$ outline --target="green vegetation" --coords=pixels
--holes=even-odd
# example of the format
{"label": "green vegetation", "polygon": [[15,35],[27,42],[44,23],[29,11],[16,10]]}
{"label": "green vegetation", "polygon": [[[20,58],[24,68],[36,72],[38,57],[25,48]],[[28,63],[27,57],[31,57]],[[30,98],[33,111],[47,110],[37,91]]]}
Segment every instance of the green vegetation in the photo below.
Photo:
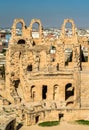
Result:
{"label": "green vegetation", "polygon": [[76,122],[79,124],[85,125],[89,125],[89,120],[77,120]]}
{"label": "green vegetation", "polygon": [[46,121],[48,122],[43,122],[38,124],[39,126],[46,127],[54,126],[59,125],[59,121]]}

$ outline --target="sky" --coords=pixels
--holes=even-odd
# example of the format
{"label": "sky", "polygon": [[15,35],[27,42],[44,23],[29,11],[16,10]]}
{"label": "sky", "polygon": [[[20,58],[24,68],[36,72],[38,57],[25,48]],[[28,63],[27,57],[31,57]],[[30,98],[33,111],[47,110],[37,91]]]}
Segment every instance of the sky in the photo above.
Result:
{"label": "sky", "polygon": [[89,28],[89,0],[0,0],[0,27],[11,27],[15,18],[23,18],[27,26],[29,26],[31,19],[36,18],[41,20],[43,27],[48,27],[48,28],[52,27],[61,28],[62,24],[64,20],[64,19],[68,18],[72,18],[75,22],[75,23],[78,28],[82,27],[83,28]]}

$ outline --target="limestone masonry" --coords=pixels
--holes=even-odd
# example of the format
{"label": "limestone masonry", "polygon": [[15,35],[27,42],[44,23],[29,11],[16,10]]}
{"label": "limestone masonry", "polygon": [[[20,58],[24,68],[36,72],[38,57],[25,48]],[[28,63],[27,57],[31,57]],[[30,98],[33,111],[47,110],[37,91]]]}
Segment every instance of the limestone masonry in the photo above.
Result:
{"label": "limestone masonry", "polygon": [[[65,19],[62,26],[61,31],[61,35],[56,39],[52,40],[44,37],[43,32],[42,22],[38,19],[32,19],[29,27],[26,26],[23,19],[15,19],[12,28],[12,34],[9,42],[9,46],[6,55],[6,60],[5,85],[2,91],[1,90],[2,101],[1,103],[5,110],[11,109],[8,111],[15,113],[16,119],[18,122],[26,125],[30,125],[35,124],[39,122],[53,120],[59,120],[61,119],[67,121],[79,119],[89,119],[89,41],[88,37],[83,37],[78,36],[77,32],[77,28],[74,23],[73,19]],[[38,25],[38,29],[39,37],[35,39],[32,34],[32,28],[35,23]],[[22,26],[22,31],[21,35],[17,35],[16,31],[16,27],[19,22]],[[67,23],[70,23],[72,28],[71,35],[69,35],[65,28]]]}

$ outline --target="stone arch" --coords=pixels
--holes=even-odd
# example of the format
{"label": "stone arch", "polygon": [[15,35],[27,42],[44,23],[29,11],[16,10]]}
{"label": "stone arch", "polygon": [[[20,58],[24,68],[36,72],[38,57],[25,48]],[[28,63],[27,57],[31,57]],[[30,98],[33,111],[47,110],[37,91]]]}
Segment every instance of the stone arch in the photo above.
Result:
{"label": "stone arch", "polygon": [[38,25],[39,34],[39,38],[42,38],[42,24],[40,20],[41,19],[32,19],[30,25],[29,29],[31,38],[32,36],[32,28],[33,24],[37,23]]}
{"label": "stone arch", "polygon": [[75,36],[76,34],[76,30],[74,22],[72,19],[65,19],[63,24],[62,27],[62,34],[61,35],[65,36],[66,32],[65,33],[65,28],[67,23],[70,23],[72,27],[72,36]]}
{"label": "stone arch", "polygon": [[21,23],[22,27],[22,37],[25,29],[26,29],[26,25],[23,19],[15,19],[13,23],[12,30],[12,37],[17,36],[16,33],[16,27],[18,23]]}

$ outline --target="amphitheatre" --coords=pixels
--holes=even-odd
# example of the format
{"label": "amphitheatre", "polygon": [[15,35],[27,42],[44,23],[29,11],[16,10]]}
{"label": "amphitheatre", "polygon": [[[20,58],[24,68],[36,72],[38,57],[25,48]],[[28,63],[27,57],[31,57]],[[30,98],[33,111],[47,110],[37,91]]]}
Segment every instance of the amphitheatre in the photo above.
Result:
{"label": "amphitheatre", "polygon": [[[72,121],[84,119],[85,120],[89,120],[89,41],[88,37],[83,37],[78,36],[77,31],[77,27],[72,19],[64,19],[61,29],[61,35],[56,39],[52,40],[44,37],[43,32],[43,27],[40,19],[32,19],[28,28],[23,19],[15,19],[12,26],[12,34],[10,39],[8,48],[6,54],[5,77],[5,81],[4,85],[0,86],[0,110],[1,108],[0,115],[0,121],[2,121],[2,125],[1,130],[15,130],[16,124],[22,124],[28,126],[34,125],[40,122],[49,121],[63,121],[67,122],[68,121]],[[32,37],[32,27],[34,23],[38,23],[39,37],[37,38]],[[70,23],[72,28],[72,32],[71,36],[68,36],[65,28],[67,23]],[[19,37],[16,32],[16,27],[19,22],[22,26],[22,33]],[[3,116],[3,121],[1,120]]]}

